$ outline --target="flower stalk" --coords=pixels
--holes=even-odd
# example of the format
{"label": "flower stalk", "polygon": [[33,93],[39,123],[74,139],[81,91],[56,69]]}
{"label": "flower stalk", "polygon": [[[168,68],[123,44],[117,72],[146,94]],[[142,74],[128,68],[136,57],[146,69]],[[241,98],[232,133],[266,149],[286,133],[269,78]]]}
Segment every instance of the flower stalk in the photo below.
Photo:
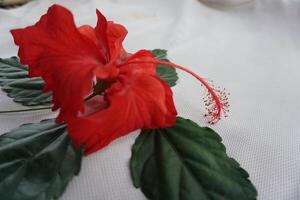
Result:
{"label": "flower stalk", "polygon": [[24,109],[8,110],[2,110],[1,109],[0,114],[12,113],[25,112],[33,111],[42,110],[47,110],[53,108],[50,106],[48,107],[44,107],[34,108]]}

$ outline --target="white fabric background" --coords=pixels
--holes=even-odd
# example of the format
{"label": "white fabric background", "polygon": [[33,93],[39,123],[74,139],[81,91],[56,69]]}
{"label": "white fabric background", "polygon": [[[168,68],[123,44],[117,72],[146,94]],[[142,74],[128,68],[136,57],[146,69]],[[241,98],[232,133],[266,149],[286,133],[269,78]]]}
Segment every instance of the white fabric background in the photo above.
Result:
{"label": "white fabric background", "polygon": [[[6,10],[0,9],[0,58],[16,55],[17,49],[13,44],[9,29],[34,24],[49,6],[56,2],[68,7],[74,13],[77,24],[96,24],[95,8],[99,9],[110,19],[125,25],[130,32],[125,42],[126,49],[132,52],[142,48],[150,49],[157,48],[169,49],[169,56],[172,61],[190,68],[199,74],[214,80],[217,84],[227,88],[231,95],[231,107],[230,116],[213,127],[223,138],[229,154],[237,160],[250,174],[250,178],[256,186],[261,200],[293,200],[300,199],[300,111],[300,78],[300,0],[256,0],[251,3],[235,7],[217,8],[208,7],[195,0],[79,0],[75,1],[61,0],[40,0],[15,9]],[[61,200],[146,200],[140,190],[134,188],[131,181],[128,166],[132,145],[138,133],[136,132],[117,140],[106,148],[84,159],[81,174],[72,181]],[[179,71],[180,79],[177,86],[173,88],[177,107],[180,115],[191,119],[202,125],[207,125],[203,117],[204,109],[201,99],[204,89],[190,76]],[[55,116],[49,112],[35,112],[35,113],[0,115],[0,133],[6,132],[26,122],[37,122],[42,119]],[[0,110],[23,107],[14,103],[1,91],[0,96]]]}

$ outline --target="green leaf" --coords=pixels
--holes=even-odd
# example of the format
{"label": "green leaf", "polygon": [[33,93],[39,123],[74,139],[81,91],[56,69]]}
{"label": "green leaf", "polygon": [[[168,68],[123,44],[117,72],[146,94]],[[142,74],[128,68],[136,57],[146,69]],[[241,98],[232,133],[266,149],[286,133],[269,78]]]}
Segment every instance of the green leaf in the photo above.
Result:
{"label": "green leaf", "polygon": [[140,187],[146,196],[152,200],[250,200],[256,199],[257,193],[255,188],[249,180],[249,174],[233,159],[228,157],[219,135],[211,129],[206,127],[201,127],[189,120],[181,118],[177,118],[176,124],[170,128],[147,130],[143,130],[137,139],[132,149],[132,156],[130,165],[133,182],[136,187]]}
{"label": "green leaf", "polygon": [[82,154],[81,151],[74,148],[66,132],[66,125],[56,125],[54,120],[44,120],[39,123],[31,124],[26,124],[5,134],[0,136],[0,197],[4,200],[50,200],[57,199],[62,195],[73,176],[78,174],[80,170]]}
{"label": "green leaf", "polygon": [[[158,65],[157,67],[157,71],[156,75],[160,77],[163,80],[171,87],[176,85],[176,81],[178,80],[178,76],[177,75],[176,70],[177,69],[173,68],[163,65]],[[155,49],[151,52],[156,56],[157,60],[164,61],[169,61],[167,58],[167,50],[159,49]]]}
{"label": "green leaf", "polygon": [[28,78],[28,68],[20,63],[18,57],[10,57],[12,58],[2,59],[0,57],[0,85],[5,92],[7,92],[8,96],[14,99],[15,102],[21,103],[26,106],[31,106],[42,105],[51,103],[52,99],[52,93],[43,93],[42,90],[44,86],[44,81],[40,78],[37,77],[33,78]]}

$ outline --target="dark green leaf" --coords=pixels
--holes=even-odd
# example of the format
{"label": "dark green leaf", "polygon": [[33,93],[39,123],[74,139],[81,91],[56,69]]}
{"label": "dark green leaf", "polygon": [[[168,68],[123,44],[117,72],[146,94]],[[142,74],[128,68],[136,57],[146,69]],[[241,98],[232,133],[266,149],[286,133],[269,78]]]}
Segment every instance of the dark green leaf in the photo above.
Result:
{"label": "dark green leaf", "polygon": [[251,200],[256,199],[257,193],[255,188],[249,180],[249,175],[236,161],[226,155],[225,147],[221,142],[220,136],[211,129],[206,127],[201,127],[192,121],[181,118],[177,118],[176,124],[171,128],[147,130],[143,130],[137,139],[132,149],[131,170],[134,185],[141,188],[145,195],[152,200]]}
{"label": "dark green leaf", "polygon": [[[157,73],[155,73],[171,87],[176,85],[176,81],[178,80],[178,76],[177,75],[176,70],[177,69],[162,65],[158,65],[157,68]],[[169,61],[167,58],[167,50],[159,49],[152,50],[152,52],[155,56],[156,56],[157,60],[164,61]]]}
{"label": "dark green leaf", "polygon": [[39,123],[22,125],[18,128],[0,136],[0,197],[4,200],[49,200],[58,199],[64,191],[72,177],[78,174],[80,170],[82,154],[81,151],[74,148],[67,134],[65,125],[56,125],[54,120],[44,120]]}
{"label": "dark green leaf", "polygon": [[40,78],[28,78],[28,70],[26,66],[21,64],[16,56],[11,58],[3,59],[0,58],[0,85],[4,91],[8,93],[8,96],[12,98],[17,102],[27,106],[31,106],[48,104],[52,102],[52,97],[51,93],[43,93],[42,90],[44,86],[44,81]]}

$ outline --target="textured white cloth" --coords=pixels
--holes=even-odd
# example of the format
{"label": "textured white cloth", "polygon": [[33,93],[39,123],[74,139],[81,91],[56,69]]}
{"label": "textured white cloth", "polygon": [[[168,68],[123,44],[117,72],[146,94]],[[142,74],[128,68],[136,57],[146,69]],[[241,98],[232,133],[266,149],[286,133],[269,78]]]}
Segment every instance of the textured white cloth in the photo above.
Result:
{"label": "textured white cloth", "polygon": [[[228,117],[213,127],[223,138],[229,155],[235,158],[250,174],[250,178],[256,186],[261,200],[293,200],[300,199],[300,111],[300,94],[299,90],[300,80],[300,0],[257,0],[250,3],[235,7],[217,8],[209,7],[196,0],[100,0],[79,0],[75,1],[61,0],[39,0],[15,9],[6,10],[0,9],[0,57],[16,56],[17,48],[13,45],[9,29],[34,24],[52,3],[59,3],[71,9],[78,25],[85,24],[95,24],[96,20],[95,8],[99,9],[110,19],[125,25],[129,31],[125,44],[127,50],[133,52],[139,49],[165,48],[169,50],[169,57],[173,62],[186,66],[202,76],[215,80],[216,84],[226,87],[231,94],[231,110]],[[141,192],[133,187],[128,166],[132,145],[138,133],[138,131],[121,138],[102,150],[84,159],[80,175],[74,178],[61,200],[146,200]],[[180,78],[177,86],[173,88],[179,115],[192,119],[201,125],[207,125],[203,116],[205,110],[202,102],[203,88],[189,75],[179,72]],[[0,115],[0,133],[6,132],[26,122],[37,122],[42,119],[56,116],[47,111],[33,113]],[[23,107],[14,103],[1,91],[0,96],[0,110]]]}

